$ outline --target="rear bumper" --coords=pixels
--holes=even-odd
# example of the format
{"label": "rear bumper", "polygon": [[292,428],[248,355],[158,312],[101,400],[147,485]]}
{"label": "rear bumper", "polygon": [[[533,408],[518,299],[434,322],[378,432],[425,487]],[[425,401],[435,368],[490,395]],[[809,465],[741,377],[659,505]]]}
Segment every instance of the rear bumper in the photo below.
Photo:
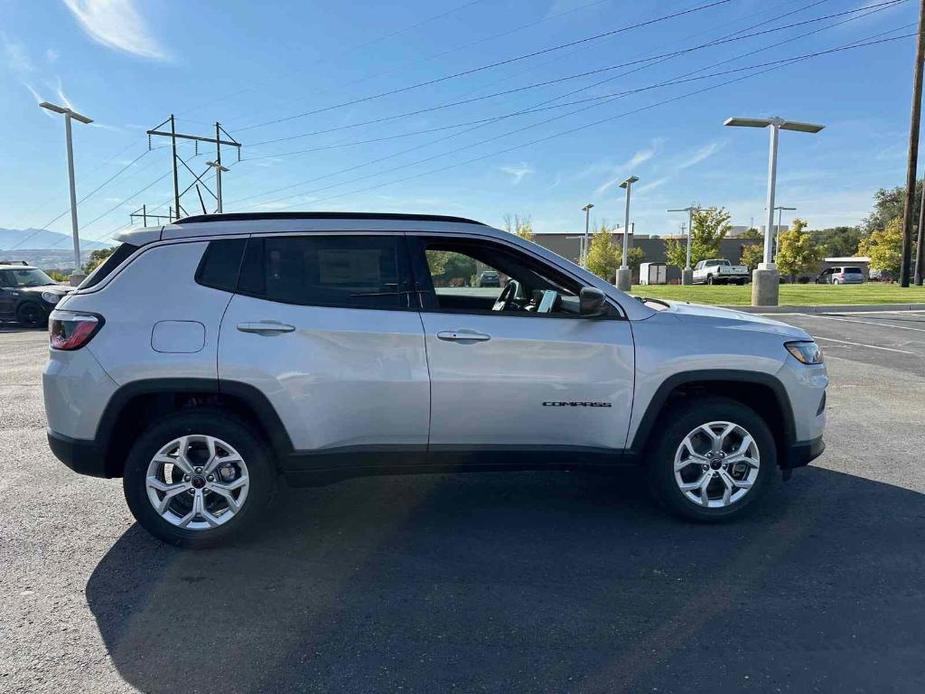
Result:
{"label": "rear bumper", "polygon": [[825,444],[821,435],[809,441],[798,442],[790,446],[786,456],[781,463],[781,467],[788,469],[805,466],[822,454],[825,449]]}
{"label": "rear bumper", "polygon": [[63,463],[72,470],[77,473],[95,477],[110,477],[106,472],[105,457],[103,453],[93,440],[86,440],[76,439],[48,430],[47,434],[49,445],[54,455]]}

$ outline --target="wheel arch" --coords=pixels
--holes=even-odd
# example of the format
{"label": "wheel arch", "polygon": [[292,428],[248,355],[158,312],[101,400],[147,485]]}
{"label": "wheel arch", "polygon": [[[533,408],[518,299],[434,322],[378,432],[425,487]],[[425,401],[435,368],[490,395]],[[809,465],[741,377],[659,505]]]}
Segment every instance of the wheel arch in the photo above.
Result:
{"label": "wheel arch", "polygon": [[98,425],[95,441],[104,458],[105,477],[121,477],[128,452],[138,435],[139,427],[144,428],[146,423],[170,413],[199,406],[217,406],[232,412],[249,424],[268,441],[277,460],[292,452],[292,443],[278,415],[266,396],[253,386],[238,382],[196,378],[142,379],[123,385],[111,396]]}
{"label": "wheel arch", "polygon": [[670,376],[660,385],[648,404],[633,437],[627,453],[633,459],[640,463],[644,462],[646,449],[651,441],[659,420],[669,408],[680,402],[707,395],[717,395],[733,399],[755,410],[767,423],[775,439],[779,465],[784,461],[787,452],[796,439],[794,417],[786,389],[782,382],[773,375],[757,372],[727,369],[686,371]]}

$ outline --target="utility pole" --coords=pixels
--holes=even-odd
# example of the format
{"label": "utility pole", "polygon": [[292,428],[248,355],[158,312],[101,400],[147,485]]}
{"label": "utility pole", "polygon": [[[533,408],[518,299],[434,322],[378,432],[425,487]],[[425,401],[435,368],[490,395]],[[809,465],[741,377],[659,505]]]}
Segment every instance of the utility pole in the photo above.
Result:
{"label": "utility pole", "polygon": [[65,115],[65,121],[67,158],[69,185],[70,211],[73,241],[74,259],[74,269],[69,278],[71,286],[78,286],[85,276],[81,271],[80,244],[79,240],[75,175],[73,153],[71,120],[75,119],[84,124],[91,124],[93,120],[71,109],[47,102],[42,102],[38,105],[44,109]]}
{"label": "utility pole", "polygon": [[[218,211],[222,212],[221,191],[221,173],[229,170],[221,165],[221,145],[236,147],[238,160],[240,161],[241,144],[227,133],[218,121],[215,125],[215,137],[208,137],[176,132],[175,118],[172,114],[169,118],[150,130],[146,131],[149,138],[149,149],[151,145],[151,136],[162,136],[170,138],[173,156],[174,208],[177,220],[186,212],[182,205],[182,196],[195,187],[200,197],[200,204],[205,210],[205,204],[201,197],[200,184],[216,201]],[[198,174],[177,154],[177,139],[191,140],[197,143],[202,142],[216,145],[216,160],[208,163],[206,170]],[[195,178],[182,192],[179,187],[179,176],[180,164]],[[213,192],[202,179],[213,167],[216,171],[216,184],[217,192]],[[163,131],[158,129],[169,123],[170,131]],[[223,140],[222,133],[227,138]]]}
{"label": "utility pole", "polygon": [[617,287],[623,291],[629,291],[632,285],[631,278],[631,271],[628,265],[630,222],[630,212],[631,188],[633,183],[638,182],[639,178],[635,176],[631,176],[624,181],[619,186],[626,190],[625,203],[625,212],[622,253],[622,262],[617,274]]}
{"label": "utility pole", "polygon": [[[920,205],[919,215],[920,213],[917,234],[917,242],[914,275],[913,281],[915,285],[922,286],[923,282],[923,254],[925,250],[923,247],[925,240],[923,232],[925,229],[925,202]],[[923,202],[925,199],[923,196]]]}
{"label": "utility pole", "polygon": [[589,220],[590,210],[595,206],[591,203],[589,203],[581,209],[585,212],[585,228],[582,246],[581,259],[581,265],[583,268],[587,268],[587,261],[589,249]]}
{"label": "utility pole", "polygon": [[[913,80],[913,88],[907,164],[906,195],[903,218],[903,235],[900,276],[900,285],[908,288],[910,281],[910,261],[912,240],[913,218],[915,211],[915,200],[921,107],[921,102],[923,75],[923,61],[925,61],[925,0],[920,0],[920,9],[916,53]],[[919,237],[922,233],[920,226]]]}
{"label": "utility pole", "polygon": [[691,205],[685,208],[669,209],[668,212],[688,212],[689,217],[687,227],[685,267],[682,270],[682,285],[693,285],[693,272],[691,266],[691,237],[693,222],[693,213],[700,210],[700,206]]}

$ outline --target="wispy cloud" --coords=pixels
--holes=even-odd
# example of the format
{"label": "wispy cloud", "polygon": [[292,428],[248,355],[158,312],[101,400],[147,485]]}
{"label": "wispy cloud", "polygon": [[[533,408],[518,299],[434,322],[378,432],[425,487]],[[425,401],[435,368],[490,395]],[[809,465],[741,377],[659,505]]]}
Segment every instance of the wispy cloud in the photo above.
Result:
{"label": "wispy cloud", "polygon": [[0,43],[2,43],[3,53],[7,67],[15,74],[21,76],[32,72],[34,68],[24,45],[19,42],[9,38],[0,31]]}
{"label": "wispy cloud", "polygon": [[722,149],[725,143],[716,141],[707,144],[697,150],[690,155],[680,161],[675,167],[677,171],[683,170],[691,167],[704,161],[712,156]]}
{"label": "wispy cloud", "polygon": [[45,54],[45,59],[48,64],[52,64],[56,62],[60,56],[59,52],[51,48],[47,48]]}
{"label": "wispy cloud", "polygon": [[634,190],[638,193],[645,193],[656,189],[668,182],[671,178],[671,176],[664,176],[642,185],[637,188],[634,185]]}
{"label": "wispy cloud", "polygon": [[168,60],[169,56],[157,40],[150,33],[143,18],[137,9],[134,0],[62,0],[84,30],[93,40],[107,47],[140,57],[155,60]]}
{"label": "wispy cloud", "polygon": [[526,162],[522,162],[519,164],[500,167],[500,170],[511,177],[513,185],[518,185],[523,179],[527,175],[534,173],[534,170]]}
{"label": "wispy cloud", "polygon": [[621,182],[629,175],[635,173],[635,169],[655,156],[662,147],[665,141],[662,137],[652,140],[648,147],[638,150],[627,161],[612,168],[610,172],[610,178],[599,186],[595,191],[595,195],[600,195]]}

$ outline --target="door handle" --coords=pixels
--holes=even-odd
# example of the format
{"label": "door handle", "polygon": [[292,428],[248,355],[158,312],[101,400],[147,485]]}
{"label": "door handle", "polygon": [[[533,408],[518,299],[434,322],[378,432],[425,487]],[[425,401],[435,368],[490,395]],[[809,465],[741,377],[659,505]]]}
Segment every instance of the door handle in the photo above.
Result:
{"label": "door handle", "polygon": [[240,323],[236,326],[238,331],[266,336],[292,332],[296,329],[294,326],[274,321],[263,321],[259,322],[252,322]]}
{"label": "door handle", "polygon": [[461,330],[441,331],[436,334],[439,340],[466,343],[479,342],[483,342],[491,339],[490,335],[485,334],[470,330],[462,329]]}

